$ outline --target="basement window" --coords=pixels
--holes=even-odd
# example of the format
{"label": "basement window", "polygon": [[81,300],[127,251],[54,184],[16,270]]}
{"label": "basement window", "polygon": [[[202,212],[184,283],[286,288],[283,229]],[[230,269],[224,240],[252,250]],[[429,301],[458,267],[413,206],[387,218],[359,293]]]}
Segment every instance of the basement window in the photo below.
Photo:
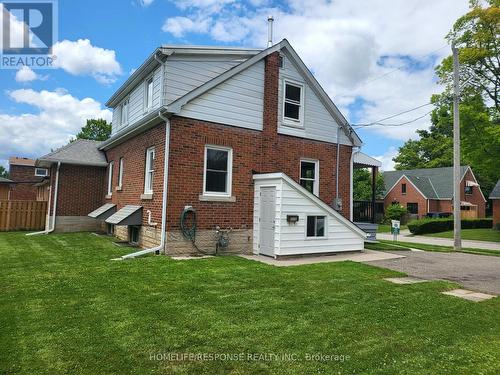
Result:
{"label": "basement window", "polygon": [[313,194],[317,196],[319,195],[319,160],[310,160],[304,159],[300,161],[300,185]]}
{"label": "basement window", "polygon": [[304,92],[304,88],[302,84],[294,82],[288,80],[284,80],[283,85],[284,89],[283,102],[283,120],[284,124],[294,126],[303,127],[303,112]]}
{"label": "basement window", "polygon": [[325,237],[326,216],[307,216],[307,224],[306,231],[307,229],[306,236],[309,238],[321,237]]}
{"label": "basement window", "polygon": [[140,234],[140,227],[138,226],[129,226],[129,243],[135,245],[139,244]]}
{"label": "basement window", "polygon": [[230,197],[231,195],[232,179],[232,149],[230,148],[215,146],[206,146],[205,149],[204,176],[204,184],[203,195],[208,195]]}
{"label": "basement window", "polygon": [[153,192],[153,185],[154,171],[155,149],[154,147],[151,147],[146,150],[146,156],[145,177],[145,181],[144,194],[152,194]]}

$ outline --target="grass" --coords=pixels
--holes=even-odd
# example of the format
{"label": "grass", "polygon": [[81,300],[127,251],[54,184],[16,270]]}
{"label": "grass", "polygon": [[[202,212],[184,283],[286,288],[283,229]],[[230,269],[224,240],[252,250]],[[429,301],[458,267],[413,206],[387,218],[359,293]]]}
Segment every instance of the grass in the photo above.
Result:
{"label": "grass", "polygon": [[[175,261],[163,256],[150,257],[128,261],[110,261],[127,250],[113,245],[109,239],[82,233],[27,237],[19,233],[2,233],[0,240],[0,373],[45,374],[101,374],[120,373],[149,374],[322,374],[345,373],[394,374],[445,374],[472,373],[495,374],[500,372],[500,298],[478,303],[443,295],[441,291],[454,288],[454,284],[442,281],[410,285],[395,285],[381,279],[401,273],[351,262],[327,263],[294,267],[275,267],[236,257]],[[231,353],[233,360],[184,361],[167,359],[167,353]],[[320,356],[307,361],[307,353],[326,355],[344,355],[343,361]],[[247,357],[246,353],[271,353],[279,357]],[[235,360],[236,353],[244,353],[244,360]]]}
{"label": "grass", "polygon": [[[500,242],[500,231],[498,230],[483,228],[479,229],[461,229],[461,235],[462,239],[467,240],[492,241],[490,242]],[[453,231],[446,231],[442,232],[430,234],[426,234],[425,236],[445,238],[453,238]]]}
{"label": "grass", "polygon": [[395,251],[393,250],[400,251],[411,250],[411,248],[393,243],[389,243],[381,242],[380,241],[376,243],[372,243],[366,242],[365,245],[365,249],[373,250],[386,251]]}
{"label": "grass", "polygon": [[[378,233],[390,233],[391,231],[391,225],[385,224],[378,224],[377,234]],[[407,226],[408,225],[401,225],[400,227],[400,231],[408,229]]]}
{"label": "grass", "polygon": [[[419,250],[442,252],[454,252],[453,247],[449,246],[434,245],[430,244],[425,244],[413,242],[383,240],[378,241],[385,246],[391,246],[397,245],[402,246],[408,248],[421,249]],[[465,253],[469,253],[481,255],[500,256],[500,251],[494,250],[485,249],[467,248],[462,248],[461,252]],[[381,248],[380,249],[372,248],[375,250],[385,250]],[[391,250],[397,250],[396,248]],[[405,250],[404,248],[399,250]],[[366,243],[365,246],[366,249]]]}

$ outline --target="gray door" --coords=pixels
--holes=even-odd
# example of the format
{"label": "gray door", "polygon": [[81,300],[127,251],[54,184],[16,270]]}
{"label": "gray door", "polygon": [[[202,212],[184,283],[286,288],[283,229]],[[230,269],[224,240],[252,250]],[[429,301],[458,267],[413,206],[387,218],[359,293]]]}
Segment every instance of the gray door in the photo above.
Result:
{"label": "gray door", "polygon": [[260,201],[260,249],[259,253],[264,255],[273,256],[274,258],[274,237],[275,231],[276,199],[276,191],[275,187],[264,187],[259,191],[261,192]]}

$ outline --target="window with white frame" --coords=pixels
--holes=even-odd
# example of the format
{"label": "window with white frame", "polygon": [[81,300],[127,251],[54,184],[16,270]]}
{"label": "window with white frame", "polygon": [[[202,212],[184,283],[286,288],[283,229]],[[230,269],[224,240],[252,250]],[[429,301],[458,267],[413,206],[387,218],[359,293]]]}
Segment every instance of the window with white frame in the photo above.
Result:
{"label": "window with white frame", "polygon": [[122,188],[123,177],[123,173],[124,161],[123,157],[119,159],[119,163],[118,178],[118,188]]}
{"label": "window with white frame", "polygon": [[145,95],[146,95],[145,99],[146,111],[152,108],[153,106],[153,79],[152,77],[147,80],[146,79]]}
{"label": "window with white frame", "polygon": [[203,195],[231,196],[232,172],[232,149],[230,148],[215,146],[205,146],[204,184]]}
{"label": "window with white frame", "polygon": [[310,192],[319,197],[319,160],[312,160],[304,159],[300,161],[300,185]]}
{"label": "window with white frame", "polygon": [[45,177],[48,176],[48,170],[45,168],[35,168],[35,176],[41,177]]}
{"label": "window with white frame", "polygon": [[110,195],[112,195],[112,191],[113,173],[113,169],[114,163],[115,162],[111,161],[108,166],[108,190],[107,194]]}
{"label": "window with white frame", "polygon": [[126,99],[121,105],[121,110],[120,114],[121,118],[120,119],[121,125],[127,125],[129,121],[129,99]]}
{"label": "window with white frame", "polygon": [[307,216],[307,221],[306,236],[311,238],[316,237],[325,237],[326,216]]}
{"label": "window with white frame", "polygon": [[304,86],[301,84],[287,80],[285,79],[283,83],[284,90],[283,99],[283,122],[288,125],[297,126],[303,126],[303,115],[304,93]]}
{"label": "window with white frame", "polygon": [[146,159],[145,176],[145,180],[144,193],[147,194],[152,194],[153,192],[153,185],[154,171],[155,149],[154,147],[151,147],[146,150]]}

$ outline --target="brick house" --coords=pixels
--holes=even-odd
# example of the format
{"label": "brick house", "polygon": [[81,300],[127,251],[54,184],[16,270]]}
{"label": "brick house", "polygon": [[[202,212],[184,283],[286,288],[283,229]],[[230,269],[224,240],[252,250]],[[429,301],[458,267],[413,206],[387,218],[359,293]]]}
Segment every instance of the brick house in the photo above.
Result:
{"label": "brick house", "polygon": [[48,170],[45,168],[40,168],[35,166],[35,160],[27,158],[17,157],[9,157],[9,179],[13,181],[10,197],[11,200],[37,200],[37,190],[38,192],[37,184],[41,183],[48,175]]}
{"label": "brick house", "polygon": [[492,200],[493,216],[493,225],[494,227],[498,227],[499,230],[500,228],[500,180],[499,180],[490,194],[489,199]]}
{"label": "brick house", "polygon": [[[453,167],[447,167],[443,168],[434,168],[383,172],[385,187],[384,205],[387,209],[391,204],[398,203],[407,208],[409,213],[423,219],[429,213],[452,213],[453,183]],[[463,218],[480,218],[485,217],[485,209],[486,201],[472,170],[469,166],[461,166],[461,213]]]}
{"label": "brick house", "polygon": [[[365,234],[351,222],[352,168],[362,142],[287,41],[283,41],[264,50],[220,47],[164,46],[157,49],[116,92],[106,104],[113,109],[113,131],[109,140],[92,146],[102,155],[102,163],[92,168],[105,169],[104,188],[95,181],[90,184],[77,178],[73,182],[93,192],[95,200],[86,206],[90,217],[101,223],[117,236],[148,248],[145,252],[160,250],[170,254],[213,250],[219,243],[217,228],[225,230],[230,242],[224,244],[226,251],[264,254],[272,256],[363,250]],[[189,236],[183,224],[190,226],[196,221],[196,235]],[[58,207],[56,216],[65,214]]]}

